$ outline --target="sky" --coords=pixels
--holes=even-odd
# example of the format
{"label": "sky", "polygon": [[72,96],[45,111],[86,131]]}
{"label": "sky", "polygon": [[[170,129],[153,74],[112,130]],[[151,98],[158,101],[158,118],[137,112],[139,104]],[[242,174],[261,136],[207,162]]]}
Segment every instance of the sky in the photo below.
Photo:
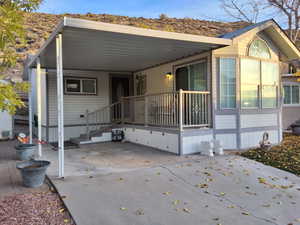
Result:
{"label": "sky", "polygon": [[186,17],[211,20],[228,20],[228,19],[221,8],[219,0],[122,0],[52,0],[45,0],[38,11],[43,12],[56,14],[67,13],[93,13],[100,14],[104,13],[108,14],[130,16],[139,17],[156,18],[162,13],[166,14],[170,17],[182,18]]}

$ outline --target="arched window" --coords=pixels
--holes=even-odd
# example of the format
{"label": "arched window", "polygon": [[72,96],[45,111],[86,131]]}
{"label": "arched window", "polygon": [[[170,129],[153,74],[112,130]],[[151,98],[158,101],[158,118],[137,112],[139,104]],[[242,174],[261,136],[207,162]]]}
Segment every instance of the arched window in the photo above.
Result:
{"label": "arched window", "polygon": [[255,39],[250,45],[249,50],[249,56],[257,57],[259,58],[270,59],[271,57],[269,49],[265,41],[259,39]]}

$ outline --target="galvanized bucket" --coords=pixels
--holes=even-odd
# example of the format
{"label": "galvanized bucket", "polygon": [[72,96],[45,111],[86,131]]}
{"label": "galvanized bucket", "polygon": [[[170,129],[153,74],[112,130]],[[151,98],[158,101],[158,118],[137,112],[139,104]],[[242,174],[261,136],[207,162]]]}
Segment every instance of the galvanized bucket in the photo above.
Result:
{"label": "galvanized bucket", "polygon": [[16,153],[16,154],[19,160],[30,160],[34,158],[34,155],[36,151],[37,147],[35,144],[20,144],[16,146],[15,145]]}
{"label": "galvanized bucket", "polygon": [[49,167],[50,163],[49,161],[33,160],[29,161],[28,161],[17,163],[16,168],[20,170],[24,186],[33,188],[41,186],[43,184],[45,177],[47,168]]}

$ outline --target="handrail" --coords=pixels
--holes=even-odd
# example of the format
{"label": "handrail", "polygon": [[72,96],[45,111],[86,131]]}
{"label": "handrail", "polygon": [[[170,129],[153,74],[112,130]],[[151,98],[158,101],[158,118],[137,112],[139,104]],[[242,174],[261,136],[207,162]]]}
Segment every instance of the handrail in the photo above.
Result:
{"label": "handrail", "polygon": [[86,112],[87,136],[94,130],[100,129],[100,125],[118,123],[139,124],[146,126],[171,127],[176,127],[181,130],[185,128],[206,127],[211,126],[211,106],[210,91],[198,91],[181,90],[177,91],[174,91],[122,97],[120,101],[108,105],[92,112]]}

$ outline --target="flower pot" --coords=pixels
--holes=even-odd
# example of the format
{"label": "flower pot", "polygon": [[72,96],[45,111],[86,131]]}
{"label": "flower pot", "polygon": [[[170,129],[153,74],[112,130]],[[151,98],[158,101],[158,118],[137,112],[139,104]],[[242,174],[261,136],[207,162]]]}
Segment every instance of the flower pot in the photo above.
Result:
{"label": "flower pot", "polygon": [[20,144],[15,147],[17,156],[19,160],[30,160],[34,158],[35,150],[36,152],[37,146],[34,144]]}
{"label": "flower pot", "polygon": [[16,167],[19,169],[22,177],[23,183],[24,186],[28,187],[32,187],[32,188],[41,186],[43,184],[45,177],[47,168],[49,167],[50,163],[49,161],[31,160],[32,161],[28,161],[17,163]]}

